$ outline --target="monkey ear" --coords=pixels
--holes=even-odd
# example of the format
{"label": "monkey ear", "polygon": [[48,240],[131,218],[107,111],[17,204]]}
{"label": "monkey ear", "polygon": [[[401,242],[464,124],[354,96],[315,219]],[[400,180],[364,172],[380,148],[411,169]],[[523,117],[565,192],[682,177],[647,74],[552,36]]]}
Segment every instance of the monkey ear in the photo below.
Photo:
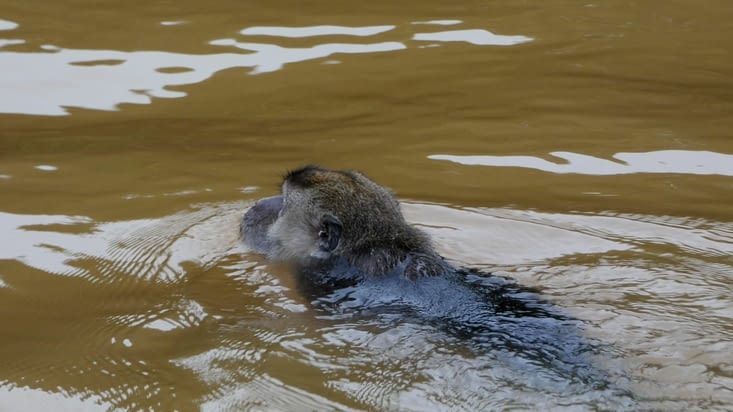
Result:
{"label": "monkey ear", "polygon": [[322,217],[320,224],[318,235],[318,245],[320,250],[324,252],[331,252],[336,249],[339,243],[342,231],[342,224],[334,215],[327,214]]}

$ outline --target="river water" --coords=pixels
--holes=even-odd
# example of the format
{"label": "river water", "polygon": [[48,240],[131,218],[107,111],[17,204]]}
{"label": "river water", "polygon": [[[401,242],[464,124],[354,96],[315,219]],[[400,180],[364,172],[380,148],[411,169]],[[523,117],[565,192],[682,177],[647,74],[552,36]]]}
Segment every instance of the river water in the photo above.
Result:
{"label": "river water", "polygon": [[[168,2],[0,1],[0,325],[0,410],[630,410],[733,410],[733,50],[733,4],[729,1],[584,1],[390,2],[190,1]],[[540,291],[540,297],[576,320],[581,337],[599,343],[593,367],[609,372],[608,385],[582,387],[528,373],[530,365],[481,351],[434,325],[393,314],[363,316],[323,312],[297,291],[289,269],[269,263],[244,248],[238,238],[238,220],[255,199],[276,193],[284,171],[307,163],[361,170],[396,193],[409,220],[432,235],[442,255],[456,264],[501,274]]]}

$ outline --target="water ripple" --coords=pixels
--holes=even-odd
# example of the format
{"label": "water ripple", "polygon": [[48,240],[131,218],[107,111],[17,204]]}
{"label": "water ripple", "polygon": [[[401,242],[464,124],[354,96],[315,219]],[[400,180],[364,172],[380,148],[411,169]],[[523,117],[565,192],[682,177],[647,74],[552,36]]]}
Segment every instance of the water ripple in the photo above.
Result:
{"label": "water ripple", "polygon": [[[478,208],[456,209],[439,205],[402,202],[407,217],[434,237],[442,253],[457,263],[482,267],[512,277],[522,284],[541,288],[542,295],[577,320],[570,328],[580,338],[604,343],[592,363],[609,374],[608,386],[589,386],[553,372],[560,359],[552,355],[512,351],[511,342],[530,343],[535,335],[548,351],[563,351],[553,341],[574,343],[559,323],[528,322],[511,326],[526,333],[516,337],[508,328],[496,328],[468,342],[444,329],[399,311],[368,313],[332,313],[304,302],[293,289],[287,270],[259,262],[240,245],[235,229],[247,202],[203,205],[161,218],[101,223],[84,216],[0,214],[0,229],[15,241],[0,250],[0,260],[13,263],[2,273],[4,299],[10,307],[24,307],[31,321],[51,312],[58,327],[28,328],[3,319],[11,339],[3,344],[3,368],[12,385],[31,388],[28,396],[41,401],[49,391],[74,399],[87,393],[99,397],[89,403],[132,409],[143,404],[161,409],[188,409],[194,404],[210,410],[252,408],[291,410],[306,404],[309,409],[449,410],[526,409],[542,405],[547,409],[616,409],[699,406],[702,393],[713,407],[733,398],[730,390],[733,308],[730,297],[733,224],[697,218],[610,213],[564,214],[526,210]],[[85,297],[83,301],[55,292],[61,283]],[[49,286],[28,298],[21,293],[39,282]],[[187,401],[176,402],[177,391],[185,386]],[[170,383],[171,375],[186,382],[183,386]],[[62,362],[55,353],[68,354]]]}

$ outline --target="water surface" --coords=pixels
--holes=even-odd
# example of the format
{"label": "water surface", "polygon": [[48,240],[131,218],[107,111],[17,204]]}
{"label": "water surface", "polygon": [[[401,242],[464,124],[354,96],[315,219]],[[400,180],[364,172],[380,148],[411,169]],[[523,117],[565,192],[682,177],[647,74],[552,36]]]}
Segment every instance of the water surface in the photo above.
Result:
{"label": "water surface", "polygon": [[[0,409],[313,410],[406,410],[581,409],[727,410],[733,402],[733,325],[733,168],[733,61],[731,54],[733,3],[710,0],[699,2],[457,2],[295,3],[201,2],[90,4],[68,1],[0,2],[0,321]],[[609,374],[605,385],[580,385],[550,378],[511,353],[484,352],[434,324],[392,313],[358,316],[321,311],[297,291],[289,271],[247,251],[237,238],[238,220],[255,199],[276,193],[283,172],[306,163],[361,170],[396,192],[410,221],[432,234],[442,254],[456,264],[497,273],[539,290],[542,298],[577,321],[578,337],[598,344],[591,365]]]}

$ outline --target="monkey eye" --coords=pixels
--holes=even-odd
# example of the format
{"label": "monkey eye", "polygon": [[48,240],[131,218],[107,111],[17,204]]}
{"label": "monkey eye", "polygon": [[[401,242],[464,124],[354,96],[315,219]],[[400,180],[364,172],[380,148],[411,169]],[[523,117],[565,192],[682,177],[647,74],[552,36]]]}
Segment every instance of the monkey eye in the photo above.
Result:
{"label": "monkey eye", "polygon": [[322,230],[321,229],[318,233],[318,237],[322,239],[327,239],[328,237],[328,233],[326,231]]}

